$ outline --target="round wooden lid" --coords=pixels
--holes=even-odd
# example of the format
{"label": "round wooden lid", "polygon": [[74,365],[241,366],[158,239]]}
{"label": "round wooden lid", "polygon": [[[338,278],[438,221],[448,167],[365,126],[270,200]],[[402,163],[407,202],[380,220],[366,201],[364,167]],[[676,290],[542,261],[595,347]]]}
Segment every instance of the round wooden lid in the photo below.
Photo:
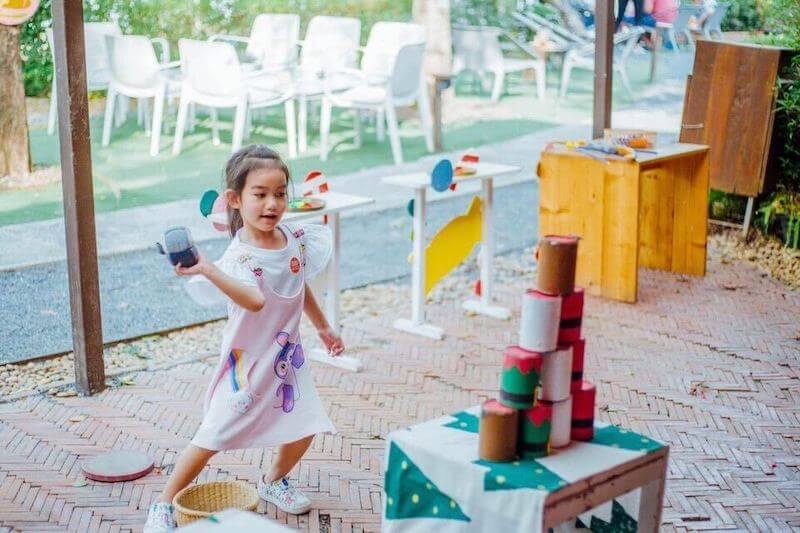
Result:
{"label": "round wooden lid", "polygon": [[90,479],[103,482],[116,482],[133,480],[143,477],[153,470],[154,462],[148,455],[138,451],[120,450],[106,453],[88,459],[83,463],[82,468],[84,475]]}

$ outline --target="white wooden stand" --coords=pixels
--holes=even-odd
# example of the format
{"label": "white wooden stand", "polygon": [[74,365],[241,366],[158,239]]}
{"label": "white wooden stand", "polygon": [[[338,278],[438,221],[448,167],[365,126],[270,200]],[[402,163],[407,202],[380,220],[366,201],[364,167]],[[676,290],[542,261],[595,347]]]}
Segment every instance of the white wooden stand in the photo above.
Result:
{"label": "white wooden stand", "polygon": [[[430,178],[425,172],[382,178],[385,183],[413,189],[415,191],[413,220],[412,269],[412,319],[398,319],[393,324],[396,329],[436,340],[443,339],[443,330],[439,327],[425,322],[425,292],[425,241],[426,193],[430,183]],[[506,320],[512,315],[509,310],[492,304],[492,283],[493,275],[492,262],[494,254],[492,218],[493,190],[493,177],[520,171],[518,167],[480,162],[476,174],[454,178],[455,183],[481,180],[483,203],[482,220],[481,269],[481,300],[468,300],[463,303],[463,308],[484,315]]]}

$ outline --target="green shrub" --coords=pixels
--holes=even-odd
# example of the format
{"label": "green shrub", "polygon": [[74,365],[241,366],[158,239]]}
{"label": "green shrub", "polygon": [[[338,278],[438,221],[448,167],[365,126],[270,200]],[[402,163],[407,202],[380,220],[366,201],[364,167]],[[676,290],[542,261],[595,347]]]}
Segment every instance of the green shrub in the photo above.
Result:
{"label": "green shrub", "polygon": [[722,23],[722,27],[723,31],[746,31],[763,29],[763,18],[758,8],[758,0],[729,0],[731,4]]}
{"label": "green shrub", "polygon": [[[216,33],[247,35],[253,19],[260,13],[297,13],[301,16],[303,32],[309,18],[319,14],[326,14],[359,17],[362,22],[362,39],[365,39],[373,23],[380,20],[410,20],[412,0],[154,0],[84,0],[84,17],[86,21],[116,21],[124,33],[167,38],[173,46],[173,59],[177,59],[177,39],[184,37],[203,39]],[[48,94],[53,72],[51,54],[44,31],[51,26],[51,0],[42,0],[39,10],[22,28],[21,45],[26,94],[33,96]]]}

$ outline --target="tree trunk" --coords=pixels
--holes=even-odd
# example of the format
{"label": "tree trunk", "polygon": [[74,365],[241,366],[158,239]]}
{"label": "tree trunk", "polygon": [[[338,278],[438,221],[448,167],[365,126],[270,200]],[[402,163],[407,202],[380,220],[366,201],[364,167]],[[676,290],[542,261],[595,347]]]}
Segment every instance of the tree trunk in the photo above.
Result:
{"label": "tree trunk", "polygon": [[427,39],[425,63],[425,72],[429,75],[449,75],[452,69],[452,44],[450,28],[450,0],[414,0],[412,8],[413,21],[427,28]]}
{"label": "tree trunk", "polygon": [[28,131],[22,66],[20,54],[20,28],[16,26],[10,26],[0,25],[0,103],[0,172],[0,176],[25,174],[31,171]]}

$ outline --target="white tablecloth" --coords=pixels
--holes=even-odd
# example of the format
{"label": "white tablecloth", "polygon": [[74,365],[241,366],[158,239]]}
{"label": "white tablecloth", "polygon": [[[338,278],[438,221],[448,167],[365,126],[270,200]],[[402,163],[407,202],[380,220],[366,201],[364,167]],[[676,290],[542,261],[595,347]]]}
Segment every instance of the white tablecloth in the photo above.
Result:
{"label": "white tablecloth", "polygon": [[[393,432],[388,436],[385,469],[383,532],[469,532],[536,533],[542,530],[544,501],[549,494],[577,481],[663,448],[661,443],[628,430],[601,423],[595,425],[595,438],[590,442],[574,442],[544,458],[506,463],[487,463],[478,459],[478,426],[480,407],[474,407],[462,412]],[[559,531],[581,530],[581,525],[595,531],[636,531],[639,499],[639,488],[584,514],[577,520],[559,527]]]}

